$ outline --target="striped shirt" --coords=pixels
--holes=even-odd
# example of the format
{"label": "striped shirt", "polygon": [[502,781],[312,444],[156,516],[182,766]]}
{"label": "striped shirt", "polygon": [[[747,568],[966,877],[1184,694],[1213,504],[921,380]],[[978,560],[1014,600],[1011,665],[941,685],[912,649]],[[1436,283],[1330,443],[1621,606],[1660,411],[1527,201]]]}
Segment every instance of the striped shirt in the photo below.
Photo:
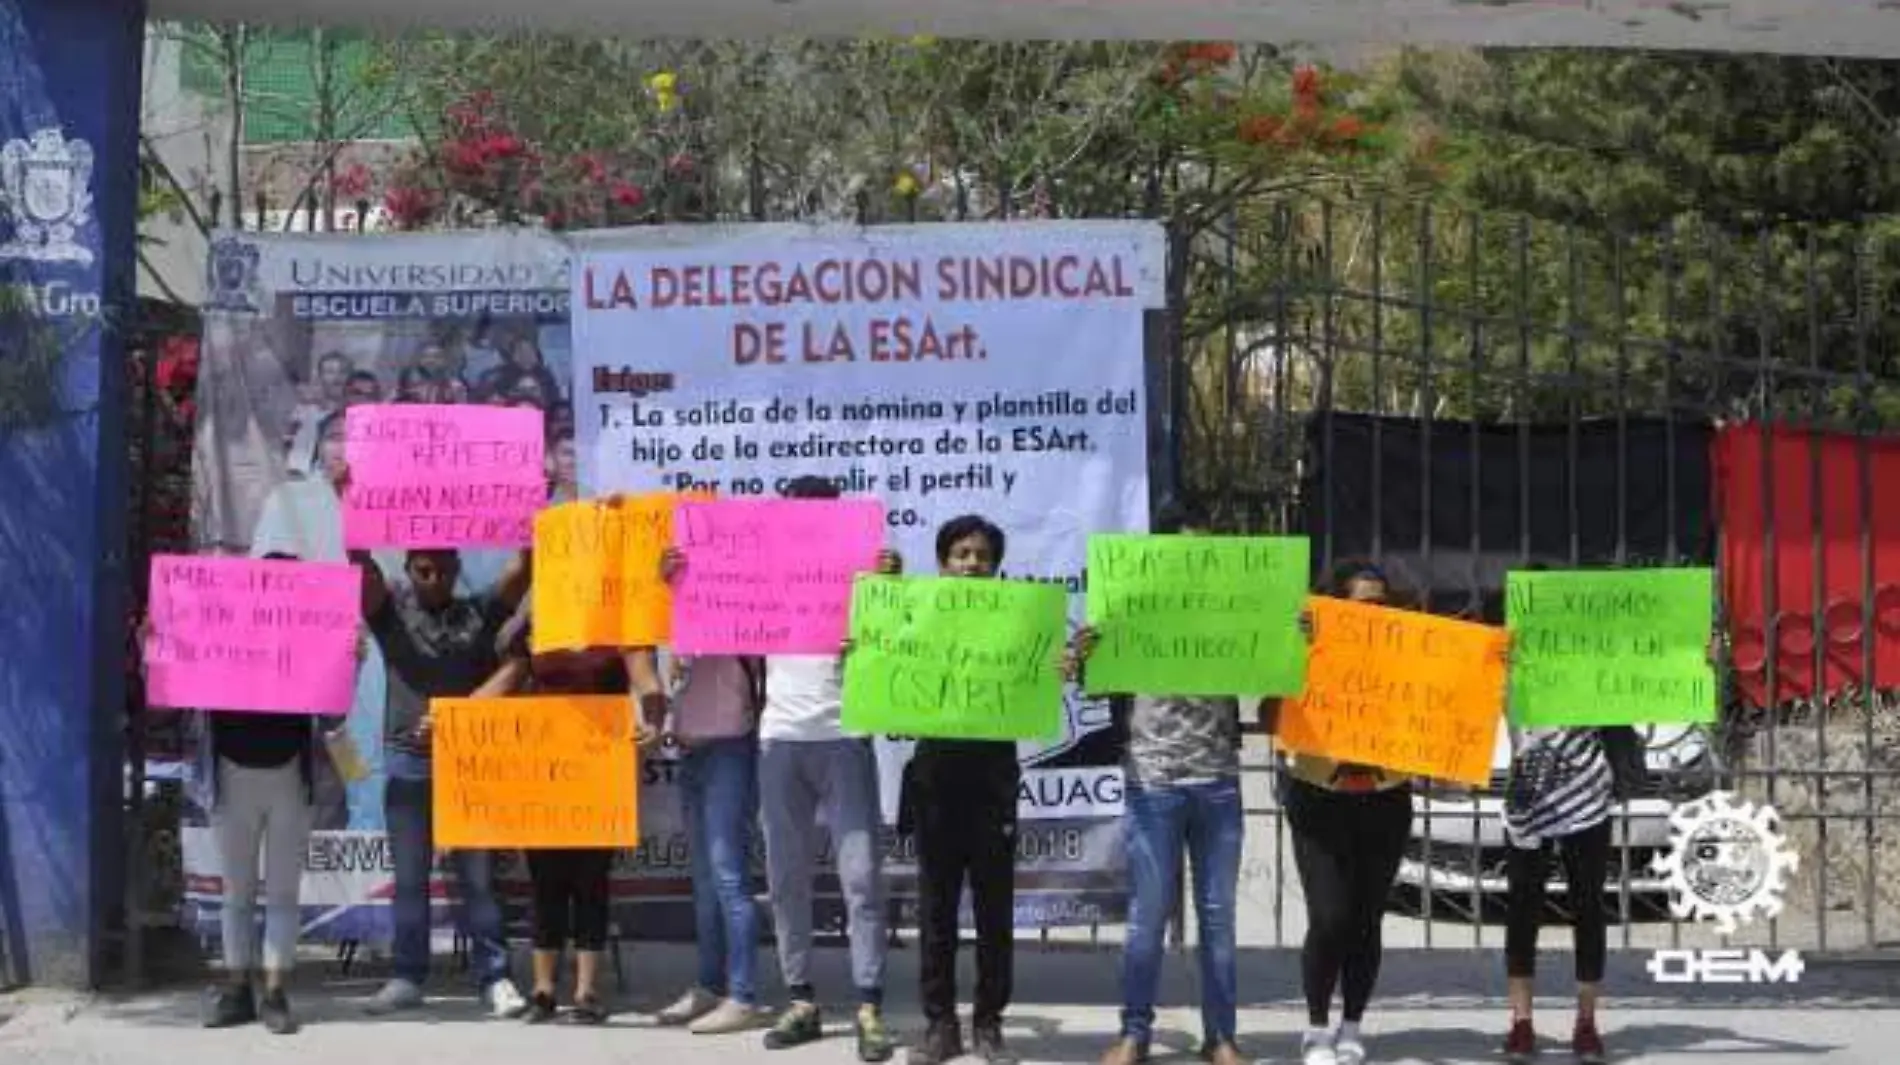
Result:
{"label": "striped shirt", "polygon": [[1513,729],[1511,736],[1514,751],[1506,797],[1505,828],[1512,846],[1533,850],[1543,844],[1601,824],[1609,818],[1614,789],[1614,774],[1596,729]]}

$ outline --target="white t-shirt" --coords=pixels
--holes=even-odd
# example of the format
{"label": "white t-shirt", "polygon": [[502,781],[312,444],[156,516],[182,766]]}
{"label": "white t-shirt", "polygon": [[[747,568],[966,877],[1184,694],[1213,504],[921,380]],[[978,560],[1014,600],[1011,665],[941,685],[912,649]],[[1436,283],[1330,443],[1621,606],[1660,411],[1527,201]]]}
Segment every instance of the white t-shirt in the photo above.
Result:
{"label": "white t-shirt", "polygon": [[842,699],[841,693],[842,663],[837,656],[771,656],[766,661],[766,705],[760,721],[760,739],[764,741],[821,742],[842,739],[841,721]]}

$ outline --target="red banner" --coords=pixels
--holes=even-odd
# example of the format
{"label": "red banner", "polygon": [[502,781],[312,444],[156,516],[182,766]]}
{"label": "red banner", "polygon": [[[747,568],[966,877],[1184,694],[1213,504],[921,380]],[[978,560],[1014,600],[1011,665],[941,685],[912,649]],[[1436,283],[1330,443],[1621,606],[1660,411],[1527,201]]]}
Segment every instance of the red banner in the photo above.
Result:
{"label": "red banner", "polygon": [[[1837,690],[1864,680],[1869,655],[1877,688],[1900,688],[1900,439],[1823,433],[1745,423],[1720,429],[1714,444],[1715,484],[1720,525],[1722,578],[1731,638],[1731,662],[1745,700],[1763,706]],[[1774,642],[1772,699],[1768,647],[1771,628]]]}

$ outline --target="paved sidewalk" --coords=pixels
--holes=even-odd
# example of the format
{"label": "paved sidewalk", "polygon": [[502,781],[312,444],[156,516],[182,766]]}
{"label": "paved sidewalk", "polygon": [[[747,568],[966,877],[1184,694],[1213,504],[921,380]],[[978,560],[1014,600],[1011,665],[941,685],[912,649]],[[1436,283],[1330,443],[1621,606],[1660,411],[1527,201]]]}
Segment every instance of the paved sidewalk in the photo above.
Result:
{"label": "paved sidewalk", "polygon": [[[633,1061],[686,1065],[768,1060],[784,1065],[852,1062],[846,1006],[829,1011],[839,1038],[793,1052],[767,1055],[752,1035],[708,1039],[652,1027],[647,1012],[683,988],[691,963],[687,947],[642,945],[628,950],[624,1012],[609,1029],[540,1029],[484,1019],[465,987],[438,986],[443,998],[425,1012],[375,1021],[360,1014],[360,1002],[377,984],[371,977],[342,981],[322,965],[304,972],[294,1002],[307,1027],[295,1037],[275,1038],[256,1028],[214,1033],[197,1027],[198,988],[177,988],[134,996],[82,999],[31,992],[0,1001],[0,1063],[7,1065],[148,1065],[159,1062],[223,1065],[323,1062],[333,1065],[516,1065],[557,1055],[560,1065],[620,1065]],[[1686,1063],[1892,1065],[1900,1056],[1900,968],[1884,964],[1814,964],[1800,986],[1752,996],[1743,988],[1692,989],[1687,996],[1655,996],[1638,954],[1616,954],[1608,986],[1623,993],[1605,1005],[1603,1022],[1617,1062]],[[1499,958],[1484,953],[1399,951],[1391,954],[1367,1028],[1375,1062],[1454,1064],[1498,1062],[1503,983]],[[1035,950],[1027,946],[1018,954],[1017,997],[1008,1034],[1026,1063],[1092,1063],[1116,1030],[1116,955],[1111,951]],[[1287,951],[1245,951],[1241,972],[1243,1049],[1265,1062],[1293,1062],[1304,1011],[1298,1005],[1297,955]],[[903,949],[891,955],[891,1018],[905,1035],[917,1031],[915,952]],[[1192,1010],[1169,1008],[1162,1015],[1157,1060],[1188,1062],[1199,1025]],[[1181,958],[1171,961],[1164,986],[1165,1003],[1193,1001],[1192,964]],[[847,985],[841,950],[821,951],[820,986],[841,997]],[[1548,1036],[1566,1036],[1569,1018],[1560,998],[1546,1005]],[[1565,958],[1553,957],[1547,991],[1563,994]],[[1545,1060],[1569,1060],[1554,1041]]]}

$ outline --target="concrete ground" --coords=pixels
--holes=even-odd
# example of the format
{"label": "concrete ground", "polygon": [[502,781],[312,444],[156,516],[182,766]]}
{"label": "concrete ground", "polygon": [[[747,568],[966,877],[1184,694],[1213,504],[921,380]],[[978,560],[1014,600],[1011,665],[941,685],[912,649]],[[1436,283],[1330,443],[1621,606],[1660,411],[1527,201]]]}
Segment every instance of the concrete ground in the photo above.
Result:
{"label": "concrete ground", "polygon": [[[467,990],[446,980],[434,989],[443,996],[428,1011],[380,1021],[363,1016],[359,1003],[377,984],[374,974],[344,980],[326,963],[306,966],[293,999],[306,1027],[294,1037],[277,1038],[256,1029],[214,1032],[198,1028],[199,988],[181,987],[133,995],[78,998],[39,991],[0,999],[0,1063],[7,1065],[148,1065],[153,1062],[240,1065],[292,1062],[510,1065],[557,1056],[562,1065],[605,1065],[636,1060],[682,1065],[768,1060],[755,1035],[712,1038],[653,1028],[648,1013],[685,986],[691,971],[690,947],[641,945],[629,949],[618,1004],[623,1011],[608,1029],[537,1029],[483,1018]],[[1900,1060],[1900,967],[1886,962],[1813,962],[1801,983],[1766,995],[1739,988],[1657,989],[1642,968],[1641,952],[1615,953],[1602,1021],[1617,1062],[1886,1065]],[[1446,1064],[1496,1062],[1503,1017],[1501,960],[1489,951],[1391,951],[1367,1028],[1375,1061]],[[1092,1063],[1116,1031],[1117,975],[1114,951],[1024,946],[1017,957],[1017,990],[1007,1033],[1026,1063]],[[1241,959],[1242,1045],[1250,1056],[1269,1062],[1293,1062],[1304,1017],[1299,1001],[1296,952],[1248,948]],[[1189,1062],[1199,1026],[1191,1008],[1196,985],[1190,956],[1176,956],[1166,973],[1157,1060]],[[915,952],[901,947],[891,957],[889,1014],[902,1035],[917,1032]],[[840,1003],[828,1016],[841,1038],[769,1058],[785,1065],[854,1061],[844,1030],[849,1008]],[[835,995],[847,987],[842,950],[820,952],[820,986]],[[1569,1019],[1561,997],[1542,1004],[1546,1037],[1567,1036]],[[1564,995],[1566,958],[1553,958],[1542,991]],[[1545,1060],[1569,1060],[1554,1038]]]}

